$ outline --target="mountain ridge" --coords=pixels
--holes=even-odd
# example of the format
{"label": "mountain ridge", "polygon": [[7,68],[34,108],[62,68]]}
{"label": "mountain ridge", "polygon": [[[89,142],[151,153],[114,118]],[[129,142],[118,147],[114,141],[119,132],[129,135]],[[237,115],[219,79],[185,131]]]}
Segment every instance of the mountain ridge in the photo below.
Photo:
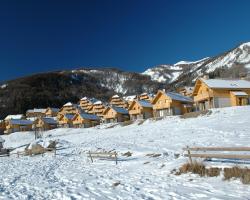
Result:
{"label": "mountain ridge", "polygon": [[150,68],[141,73],[133,72],[129,72],[113,67],[79,67],[69,70],[57,70],[50,72],[44,72],[22,77],[12,80],[2,82],[0,89],[0,119],[9,114],[24,113],[27,109],[46,107],[60,107],[65,103],[69,101],[76,103],[82,96],[94,97],[106,102],[113,94],[126,95],[140,94],[144,92],[153,93],[160,89],[174,90],[179,87],[193,85],[196,79],[204,75],[208,75],[212,78],[237,78],[249,75],[250,67],[250,42],[240,45],[230,50],[213,57],[207,57],[197,61],[180,61],[174,64],[160,65]]}

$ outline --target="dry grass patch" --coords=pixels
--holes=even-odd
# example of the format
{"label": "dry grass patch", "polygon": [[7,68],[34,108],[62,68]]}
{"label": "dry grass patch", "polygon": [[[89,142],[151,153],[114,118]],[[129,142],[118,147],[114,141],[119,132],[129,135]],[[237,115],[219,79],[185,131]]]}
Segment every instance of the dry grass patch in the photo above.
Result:
{"label": "dry grass patch", "polygon": [[176,175],[180,175],[184,173],[192,173],[197,174],[201,176],[205,176],[206,171],[205,166],[202,162],[196,162],[196,161],[192,163],[186,163],[182,165],[179,169],[180,170],[176,172]]}
{"label": "dry grass patch", "polygon": [[250,169],[246,168],[241,168],[237,166],[234,167],[221,169],[222,168],[214,167],[206,168],[204,164],[202,162],[198,162],[196,161],[192,163],[186,163],[182,165],[179,169],[179,170],[174,169],[172,172],[173,174],[178,175],[189,173],[197,174],[202,177],[218,177],[223,170],[224,180],[238,179],[236,178],[240,179],[243,184],[250,184]]}
{"label": "dry grass patch", "polygon": [[189,118],[196,118],[200,116],[209,115],[213,112],[209,110],[205,110],[204,111],[200,111],[194,112],[186,113],[180,117],[185,119]]}
{"label": "dry grass patch", "polygon": [[130,120],[128,121],[123,122],[122,121],[121,126],[126,126],[130,125],[134,123],[134,122]]}
{"label": "dry grass patch", "polygon": [[128,152],[122,154],[122,156],[131,157],[132,156],[132,152],[128,151]]}
{"label": "dry grass patch", "polygon": [[224,171],[224,180],[231,180],[233,178],[239,178],[243,184],[250,184],[250,169],[246,168],[240,168],[237,166],[230,168],[225,168]]}

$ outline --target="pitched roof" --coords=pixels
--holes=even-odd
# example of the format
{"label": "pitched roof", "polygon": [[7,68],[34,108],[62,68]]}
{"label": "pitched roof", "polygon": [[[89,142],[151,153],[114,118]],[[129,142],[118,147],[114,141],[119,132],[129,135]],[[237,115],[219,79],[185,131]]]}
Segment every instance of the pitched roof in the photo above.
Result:
{"label": "pitched roof", "polygon": [[177,101],[186,102],[193,102],[192,98],[185,96],[182,95],[178,93],[172,92],[167,92],[166,95],[170,97],[172,99]]}
{"label": "pitched roof", "polygon": [[120,107],[113,106],[110,108],[114,109],[117,113],[125,114],[128,114],[129,113],[127,109]]}
{"label": "pitched roof", "polygon": [[5,119],[5,120],[16,119],[22,119],[24,117],[23,114],[19,114],[15,115],[8,115]]}
{"label": "pitched roof", "polygon": [[65,114],[64,117],[70,120],[72,120],[74,116],[74,114]]}
{"label": "pitched roof", "polygon": [[132,100],[136,99],[137,96],[136,95],[132,95],[130,96],[125,96],[122,98],[126,101],[134,101]]}
{"label": "pitched roof", "polygon": [[18,125],[31,125],[34,123],[32,121],[28,120],[13,119],[11,119],[10,122],[11,124]]}
{"label": "pitched roof", "polygon": [[83,98],[80,99],[82,100],[87,100],[88,98],[87,97],[83,97]]}
{"label": "pitched roof", "polygon": [[153,107],[151,103],[149,101],[143,100],[138,100],[138,103],[143,107],[151,107],[149,108]]}
{"label": "pitched roof", "polygon": [[102,101],[99,100],[95,102],[94,105],[102,104]]}
{"label": "pitched roof", "polygon": [[79,115],[84,119],[95,120],[99,120],[101,119],[97,116],[92,114],[83,113]]}
{"label": "pitched roof", "polygon": [[65,104],[63,105],[65,106],[72,106],[74,105],[70,102],[69,102]]}
{"label": "pitched roof", "polygon": [[241,91],[232,91],[232,95],[233,94],[236,96],[247,96],[249,95],[245,92]]}
{"label": "pitched roof", "polygon": [[48,108],[52,110],[52,112],[59,112],[60,109],[58,108]]}
{"label": "pitched roof", "polygon": [[199,79],[204,82],[208,87],[213,88],[218,88],[235,89],[241,89],[245,88],[246,89],[250,89],[250,81],[242,80],[230,80],[214,79],[201,79],[203,78]]}
{"label": "pitched roof", "polygon": [[113,95],[112,98],[119,98],[119,96],[117,95]]}
{"label": "pitched roof", "polygon": [[43,121],[48,124],[57,124],[57,122],[54,118],[50,117],[46,117],[42,118]]}

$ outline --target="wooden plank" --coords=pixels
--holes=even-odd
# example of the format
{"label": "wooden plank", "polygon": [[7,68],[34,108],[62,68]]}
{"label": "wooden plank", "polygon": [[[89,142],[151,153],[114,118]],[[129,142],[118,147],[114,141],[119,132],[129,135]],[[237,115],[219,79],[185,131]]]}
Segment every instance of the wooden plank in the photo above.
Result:
{"label": "wooden plank", "polygon": [[190,155],[188,154],[184,154],[185,157],[189,157],[189,156],[193,157],[204,158],[212,158],[227,159],[250,159],[250,155],[229,154],[190,154]]}
{"label": "wooden plank", "polygon": [[250,147],[189,147],[191,148],[185,147],[187,148],[183,148],[183,150],[198,151],[250,151]]}

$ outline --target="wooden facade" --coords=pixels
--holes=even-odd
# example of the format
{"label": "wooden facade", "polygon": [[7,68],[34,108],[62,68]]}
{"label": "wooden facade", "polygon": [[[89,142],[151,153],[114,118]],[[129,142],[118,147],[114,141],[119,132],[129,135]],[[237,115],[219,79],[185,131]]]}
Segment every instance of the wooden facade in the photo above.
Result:
{"label": "wooden facade", "polygon": [[192,97],[193,92],[194,88],[194,87],[189,86],[185,86],[185,87],[178,88],[177,91],[179,93],[184,96]]}
{"label": "wooden facade", "polygon": [[34,108],[36,109],[27,110],[26,115],[27,118],[44,117],[46,116],[46,109],[40,109]]}
{"label": "wooden facade", "polygon": [[218,108],[234,106],[240,106],[249,105],[250,103],[250,82],[245,80],[232,80],[210,79],[198,79],[195,84],[195,85],[193,93],[194,100],[196,107],[197,110],[204,110],[212,108]]}
{"label": "wooden facade", "polygon": [[153,108],[152,104],[148,101],[142,100],[134,100],[129,107],[129,111],[130,119],[132,120],[141,119],[145,119],[152,118],[153,116]]}
{"label": "wooden facade", "polygon": [[87,97],[83,97],[79,102],[80,107],[85,111],[88,111],[89,110],[91,105],[92,105],[88,98]]}
{"label": "wooden facade", "polygon": [[110,106],[106,108],[103,113],[103,118],[105,123],[120,122],[128,121],[130,119],[128,110],[127,110],[124,108],[112,106]]}
{"label": "wooden facade", "polygon": [[81,114],[77,114],[74,116],[72,122],[73,120],[73,126],[76,128],[87,128],[95,126],[100,124],[100,118],[97,116],[92,114],[82,113]]}
{"label": "wooden facade", "polygon": [[60,117],[58,119],[58,126],[60,127],[69,128],[73,127],[73,118],[75,114],[63,114],[65,115],[60,115]]}
{"label": "wooden facade", "polygon": [[142,100],[146,100],[152,102],[152,101],[154,97],[154,95],[153,94],[143,93],[137,97],[139,98],[137,99]]}
{"label": "wooden facade", "polygon": [[154,99],[152,101],[154,112],[154,116],[157,117],[162,117],[170,115],[181,115],[192,111],[193,102],[191,98],[184,96],[178,93],[170,92],[166,92],[162,90],[159,90],[156,95]]}
{"label": "wooden facade", "polygon": [[109,104],[113,106],[118,107],[127,108],[128,107],[128,103],[123,99],[117,95],[113,95],[111,99],[110,100]]}
{"label": "wooden facade", "polygon": [[54,118],[50,117],[41,117],[43,118],[39,118],[34,121],[34,128],[37,130],[42,131],[51,130],[57,128],[58,123],[57,122]]}
{"label": "wooden facade", "polygon": [[103,117],[103,113],[106,107],[101,101],[96,101],[91,107],[88,111],[89,114],[93,114],[98,116],[99,117]]}
{"label": "wooden facade", "polygon": [[32,131],[32,128],[33,122],[29,120],[10,119],[10,120],[5,121],[6,128],[4,132],[5,134],[9,134],[12,133],[17,132]]}
{"label": "wooden facade", "polygon": [[75,104],[71,104],[73,103],[69,102],[65,104],[59,111],[57,115],[58,120],[61,116],[62,116],[66,114],[72,114],[72,115],[83,112],[83,111],[80,106],[79,106]]}
{"label": "wooden facade", "polygon": [[55,117],[59,114],[57,113],[61,110],[58,108],[50,108],[50,107],[46,109],[45,114],[46,117]]}

